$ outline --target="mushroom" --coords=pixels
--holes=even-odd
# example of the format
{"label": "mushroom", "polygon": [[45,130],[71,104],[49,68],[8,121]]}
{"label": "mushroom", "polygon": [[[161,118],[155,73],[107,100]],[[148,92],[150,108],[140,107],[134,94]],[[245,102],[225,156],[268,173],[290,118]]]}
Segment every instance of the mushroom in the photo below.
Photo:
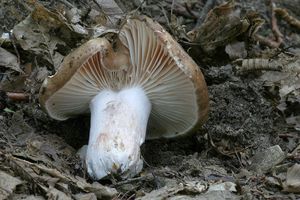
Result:
{"label": "mushroom", "polygon": [[47,78],[42,85],[40,92],[40,103],[46,112],[53,118],[59,120],[65,120],[76,115],[84,113],[91,113],[89,142],[87,147],[86,162],[88,173],[93,179],[100,179],[111,174],[118,174],[123,178],[132,177],[141,171],[143,163],[141,159],[140,146],[144,143],[145,139],[170,138],[183,135],[199,128],[206,121],[209,107],[207,87],[203,76],[199,68],[177,42],[157,23],[147,17],[128,18],[120,30],[118,37],[113,45],[105,38],[92,39],[68,55],[64,60],[56,74]]}

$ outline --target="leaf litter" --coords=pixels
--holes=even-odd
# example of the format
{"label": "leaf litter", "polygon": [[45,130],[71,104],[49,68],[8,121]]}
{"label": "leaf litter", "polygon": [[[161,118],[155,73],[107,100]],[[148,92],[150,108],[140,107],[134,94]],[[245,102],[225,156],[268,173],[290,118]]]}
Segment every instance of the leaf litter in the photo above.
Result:
{"label": "leaf litter", "polygon": [[[78,1],[70,2],[65,0],[54,2],[32,0],[26,2],[16,1],[19,8],[25,8],[26,12],[18,15],[12,20],[4,20],[5,26],[11,29],[1,29],[0,65],[4,67],[0,69],[0,91],[5,94],[16,92],[27,95],[29,99],[16,102],[4,96],[0,98],[0,198],[23,199],[260,199],[299,199],[299,145],[300,115],[299,48],[300,40],[298,26],[299,17],[294,11],[297,6],[294,1],[274,1],[266,2],[209,0],[205,1],[181,0],[160,2],[156,0],[134,1],[131,5],[126,1]],[[197,131],[194,135],[176,140],[167,140],[147,141],[143,147],[143,156],[147,166],[139,176],[125,181],[113,180],[94,182],[87,176],[84,165],[76,152],[87,140],[88,120],[85,116],[63,122],[57,122],[49,118],[40,108],[37,100],[39,88],[44,78],[57,70],[65,55],[88,39],[105,35],[111,39],[112,33],[117,33],[124,17],[129,13],[135,15],[146,14],[158,21],[174,36],[201,67],[208,84],[211,102],[210,118],[203,128]],[[18,8],[7,2],[1,7],[0,12],[15,12]]]}

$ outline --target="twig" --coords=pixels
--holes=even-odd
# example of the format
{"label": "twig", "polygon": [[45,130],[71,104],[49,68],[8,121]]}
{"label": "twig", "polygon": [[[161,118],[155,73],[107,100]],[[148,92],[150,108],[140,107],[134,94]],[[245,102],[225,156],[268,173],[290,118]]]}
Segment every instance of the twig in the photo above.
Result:
{"label": "twig", "polygon": [[1,95],[0,99],[4,100],[4,101],[8,100],[15,101],[28,101],[30,95],[26,93],[20,92],[6,92],[2,90],[0,90],[0,97]]}
{"label": "twig", "polygon": [[255,40],[264,45],[268,46],[272,48],[278,48],[281,44],[280,42],[272,40],[272,39],[262,36],[258,34],[257,34],[255,35],[254,36]]}
{"label": "twig", "polygon": [[267,38],[263,36],[256,34],[254,37],[256,41],[257,41],[262,44],[272,48],[278,48],[280,45],[280,43],[269,38]]}
{"label": "twig", "polygon": [[282,8],[276,8],[275,7],[274,12],[278,15],[289,24],[300,30],[300,20],[297,19],[290,15],[289,14],[287,10]]}
{"label": "twig", "polygon": [[18,50],[16,46],[16,42],[15,44],[16,38],[14,37],[15,36],[10,33],[12,32],[9,32],[9,36],[12,40],[11,39],[12,43],[12,44],[14,48],[14,50],[17,56],[17,61],[19,65],[21,63],[20,59],[20,55]]}
{"label": "twig", "polygon": [[136,194],[133,194],[126,199],[129,200],[134,199],[133,196],[134,198]]}
{"label": "twig", "polygon": [[134,11],[134,13],[138,11],[140,8],[141,10],[141,8],[145,2],[147,0],[143,0]]}
{"label": "twig", "polygon": [[299,139],[300,137],[292,134],[285,133],[283,134],[278,134],[278,137],[281,138],[294,138]]}
{"label": "twig", "polygon": [[282,44],[283,40],[283,35],[280,31],[277,24],[277,20],[275,15],[275,11],[274,10],[276,6],[274,2],[271,0],[270,4],[271,12],[271,21],[272,31],[276,39],[276,42],[279,43],[279,47]]}
{"label": "twig", "polygon": [[16,101],[28,101],[29,99],[29,94],[24,93],[20,92],[6,92],[6,94],[9,100]]}
{"label": "twig", "polygon": [[171,17],[173,15],[173,11],[175,2],[176,1],[172,0],[171,9]]}
{"label": "twig", "polygon": [[166,11],[162,5],[158,5],[159,8],[160,6],[160,10],[161,9],[164,16],[166,20],[166,22],[169,28],[173,35],[174,35],[174,30],[173,30],[169,19],[167,15]]}
{"label": "twig", "polygon": [[242,164],[242,160],[239,155],[237,151],[235,150],[237,149],[234,149],[235,153],[235,155],[240,165],[240,167],[244,167],[243,162]]}
{"label": "twig", "polygon": [[256,34],[254,35],[254,39],[264,45],[268,46],[272,48],[278,48],[283,42],[283,35],[280,31],[278,27],[277,21],[275,13],[276,6],[273,0],[270,0],[270,4],[271,16],[271,24],[273,35],[275,36],[275,40],[273,40],[269,38],[262,36],[258,34]]}

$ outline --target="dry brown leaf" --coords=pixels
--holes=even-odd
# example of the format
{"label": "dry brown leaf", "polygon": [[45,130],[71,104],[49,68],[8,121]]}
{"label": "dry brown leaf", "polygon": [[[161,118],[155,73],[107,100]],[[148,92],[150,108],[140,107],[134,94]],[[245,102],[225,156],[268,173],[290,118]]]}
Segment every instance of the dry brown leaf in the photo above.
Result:
{"label": "dry brown leaf", "polygon": [[13,199],[11,200],[45,200],[45,198],[41,196],[32,195],[20,194],[14,194]]}
{"label": "dry brown leaf", "polygon": [[22,69],[20,68],[20,64],[19,64],[17,56],[0,47],[0,66],[1,66],[12,69],[13,70],[22,73],[24,73]]}
{"label": "dry brown leaf", "polygon": [[60,59],[61,61],[61,56],[58,55],[57,49],[57,45],[66,46],[65,42],[60,39],[59,38],[49,34],[49,29],[44,23],[44,26],[38,24],[33,20],[31,16],[29,16],[15,26],[13,30],[13,33],[17,41],[21,46],[25,50],[32,51],[37,55],[41,56],[51,64],[55,67],[58,67],[54,65],[61,62],[55,59]]}
{"label": "dry brown leaf", "polygon": [[208,14],[205,20],[201,26],[196,28],[192,31],[187,34],[190,38],[191,42],[196,43],[201,46],[202,50],[208,53],[212,53],[216,48],[221,46],[225,46],[236,39],[236,37],[248,30],[249,24],[248,20],[240,18],[239,10],[235,10],[235,4],[233,0],[227,2],[212,9]]}
{"label": "dry brown leaf", "polygon": [[75,200],[97,200],[97,198],[95,194],[93,193],[88,193],[86,194],[80,193],[75,195],[74,196]]}
{"label": "dry brown leaf", "polygon": [[299,20],[296,18],[290,15],[287,9],[280,8],[276,8],[275,11],[276,14],[283,18],[283,20],[284,20],[292,26],[296,27],[299,31],[300,29],[300,20]]}
{"label": "dry brown leaf", "polygon": [[106,24],[104,25],[111,26],[115,26],[119,20],[123,18],[128,10],[124,7],[121,1],[107,0],[94,0],[97,2],[98,6],[101,6],[102,12],[106,15],[107,19]]}
{"label": "dry brown leaf", "polygon": [[23,183],[25,183],[19,179],[12,176],[2,171],[0,171],[0,199],[5,199],[9,197],[15,190],[17,186]]}
{"label": "dry brown leaf", "polygon": [[47,192],[47,196],[49,200],[72,200],[71,196],[68,195],[61,191],[60,191],[53,187],[50,187]]}
{"label": "dry brown leaf", "polygon": [[55,169],[48,168],[42,164],[34,163],[18,158],[11,156],[6,157],[10,167],[12,167],[16,172],[16,173],[29,182],[35,187],[47,194],[48,199],[72,199],[68,193],[69,192],[68,188],[70,185],[74,189],[84,192],[92,192],[100,199],[106,198],[110,199],[117,195],[117,191],[113,188],[106,187],[96,182],[92,184],[87,183],[85,179],[78,177],[73,177],[72,175],[60,172]]}
{"label": "dry brown leaf", "polygon": [[40,56],[53,65],[56,70],[61,62],[63,58],[62,52],[64,53],[68,51],[77,44],[76,39],[80,39],[84,38],[88,36],[88,30],[83,26],[81,24],[80,18],[81,18],[79,10],[73,9],[76,11],[69,15],[69,21],[65,16],[60,13],[56,11],[53,12],[47,9],[42,5],[36,2],[34,4],[35,8],[31,14],[13,28],[13,35],[15,36],[17,43],[19,43],[24,50],[33,52],[36,55]]}
{"label": "dry brown leaf", "polygon": [[226,191],[237,192],[236,187],[238,186],[235,183],[231,182],[222,182],[224,183],[219,183],[213,184],[209,186],[208,192],[213,191]]}
{"label": "dry brown leaf", "polygon": [[136,199],[143,200],[162,199],[168,199],[173,196],[175,197],[180,194],[194,194],[192,195],[200,194],[204,193],[207,189],[207,185],[202,183],[198,181],[187,181],[180,183],[176,183],[176,181],[172,180],[171,180],[167,182],[166,186],[163,187],[146,194],[145,196]]}
{"label": "dry brown leaf", "polygon": [[245,48],[245,42],[233,42],[231,43],[226,45],[225,50],[225,51],[229,56],[231,60],[237,59],[240,58],[245,58],[247,56],[247,52]]}
{"label": "dry brown leaf", "polygon": [[287,192],[300,193],[300,164],[295,164],[287,170],[287,175],[286,180],[283,184],[283,190]]}
{"label": "dry brown leaf", "polygon": [[281,162],[286,158],[285,154],[282,150],[279,145],[275,145],[275,146],[270,147],[261,152],[259,152],[256,154],[251,158],[250,159],[250,169],[255,171],[255,172],[259,174],[268,172],[268,171]]}

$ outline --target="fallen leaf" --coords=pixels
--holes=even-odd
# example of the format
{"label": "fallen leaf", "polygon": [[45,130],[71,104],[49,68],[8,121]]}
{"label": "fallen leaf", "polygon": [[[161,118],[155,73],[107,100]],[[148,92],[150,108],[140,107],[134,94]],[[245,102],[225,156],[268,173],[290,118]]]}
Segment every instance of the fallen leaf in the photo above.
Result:
{"label": "fallen leaf", "polygon": [[72,200],[72,198],[63,192],[56,189],[57,188],[51,187],[50,187],[46,194],[49,200]]}
{"label": "fallen leaf", "polygon": [[80,193],[75,195],[74,196],[75,200],[97,200],[97,198],[95,194],[93,193],[88,193],[86,194]]}
{"label": "fallen leaf", "polygon": [[[247,20],[240,17],[239,11],[235,7],[235,3],[233,0],[229,0],[229,1],[214,8],[209,12],[204,22],[198,27],[188,33],[189,39],[190,37],[191,42],[196,43],[201,47],[204,52],[211,54],[215,51],[217,47],[225,46],[230,43],[234,41],[236,37],[240,35],[246,31],[250,25]],[[194,48],[199,48],[198,46]]]}
{"label": "fallen leaf", "polygon": [[267,172],[272,168],[284,160],[285,156],[286,157],[284,152],[282,150],[279,145],[275,145],[268,148],[261,152],[259,152],[256,154],[251,158],[250,159],[250,169],[253,170],[258,173],[263,173]]}
{"label": "fallen leaf", "polygon": [[247,52],[245,48],[245,42],[233,42],[231,43],[226,45],[225,50],[225,51],[229,56],[231,60],[237,59],[240,58],[245,58],[247,56]]}
{"label": "fallen leaf", "polygon": [[286,180],[283,184],[283,191],[288,192],[296,193],[300,193],[300,164],[295,164],[287,170],[287,175]]}
{"label": "fallen leaf", "polygon": [[47,61],[54,66],[55,66],[54,59],[54,55],[56,54],[57,46],[58,45],[66,46],[65,42],[60,39],[57,37],[49,34],[48,32],[50,31],[49,27],[40,25],[36,23],[33,19],[31,15],[30,15],[14,27],[13,32],[14,35],[17,41],[21,46],[24,50],[26,50],[34,52],[34,54],[42,56]]}
{"label": "fallen leaf", "polygon": [[22,73],[24,73],[22,69],[20,68],[20,64],[18,63],[18,59],[15,55],[0,47],[0,66],[1,66],[12,69],[12,70]]}
{"label": "fallen leaf", "polygon": [[237,185],[235,183],[231,182],[222,182],[224,183],[219,183],[210,185],[208,191],[208,192],[213,191],[226,191],[237,192],[236,187]]}
{"label": "fallen leaf", "polygon": [[0,199],[5,199],[11,195],[15,190],[17,186],[23,183],[24,182],[19,179],[14,177],[2,171],[0,171]]}

